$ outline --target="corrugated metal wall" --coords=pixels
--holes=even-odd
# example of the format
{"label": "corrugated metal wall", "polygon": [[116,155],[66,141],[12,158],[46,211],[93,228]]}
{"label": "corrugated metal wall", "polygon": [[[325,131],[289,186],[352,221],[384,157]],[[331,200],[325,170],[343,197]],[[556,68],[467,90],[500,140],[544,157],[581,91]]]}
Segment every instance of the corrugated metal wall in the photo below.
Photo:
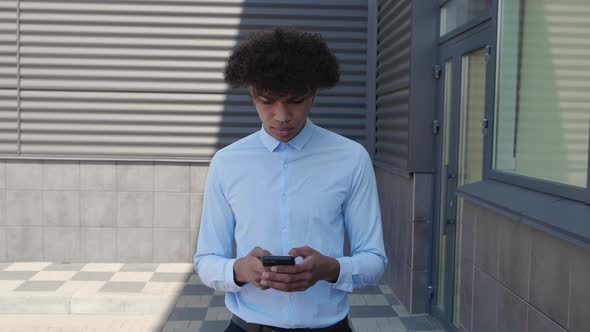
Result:
{"label": "corrugated metal wall", "polygon": [[17,128],[17,24],[16,1],[0,1],[0,153],[8,153],[12,154],[16,153],[18,135]]}
{"label": "corrugated metal wall", "polygon": [[[260,128],[260,121],[244,89],[231,91],[223,82],[222,71],[230,49],[251,32],[280,24],[299,26],[309,31],[320,32],[341,61],[342,77],[338,86],[319,95],[310,116],[318,124],[364,144],[366,125],[366,68],[367,2],[360,0],[291,1],[287,0],[228,0],[46,1],[1,1],[2,36],[1,89],[1,153],[14,154],[19,143],[22,156],[51,155],[153,157],[207,159],[218,149]],[[15,141],[17,124],[16,110],[20,111],[20,142]],[[20,85],[14,78],[18,62],[20,66]],[[20,42],[19,53],[15,56],[17,34]],[[17,32],[16,12],[18,6],[20,13]],[[16,106],[16,95],[20,95],[20,110]]]}
{"label": "corrugated metal wall", "polygon": [[411,46],[411,0],[380,0],[378,12],[377,79],[376,100],[376,144],[375,161],[400,169],[408,169],[409,121],[410,64]]}

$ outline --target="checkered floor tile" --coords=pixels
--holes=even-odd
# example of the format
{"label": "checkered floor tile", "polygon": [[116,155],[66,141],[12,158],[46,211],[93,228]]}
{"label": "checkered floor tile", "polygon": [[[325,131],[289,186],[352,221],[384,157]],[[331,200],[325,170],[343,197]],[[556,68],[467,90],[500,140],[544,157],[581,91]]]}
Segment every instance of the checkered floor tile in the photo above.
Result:
{"label": "checkered floor tile", "polygon": [[[357,290],[349,296],[350,304],[350,319],[355,332],[444,332],[443,328],[440,323],[430,316],[426,315],[409,315],[387,285],[380,285]],[[206,332],[223,332],[229,323],[232,314],[226,309],[224,302],[224,293],[215,291],[201,284],[196,275],[192,275],[182,293],[161,332],[201,331]]]}
{"label": "checkered floor tile", "polygon": [[[192,264],[131,264],[109,263],[69,264],[56,264],[45,262],[19,262],[15,263],[0,263],[0,292],[19,292],[90,293],[106,293],[129,294],[129,296],[160,294],[164,292],[178,292],[175,305],[163,326],[162,332],[200,331],[209,332],[224,331],[231,316],[224,303],[224,294],[203,285],[192,269]],[[350,306],[350,319],[355,332],[377,332],[382,331],[405,332],[415,331],[432,332],[444,332],[442,326],[433,317],[426,315],[411,316],[397,299],[388,286],[381,285],[356,290],[349,296]]]}

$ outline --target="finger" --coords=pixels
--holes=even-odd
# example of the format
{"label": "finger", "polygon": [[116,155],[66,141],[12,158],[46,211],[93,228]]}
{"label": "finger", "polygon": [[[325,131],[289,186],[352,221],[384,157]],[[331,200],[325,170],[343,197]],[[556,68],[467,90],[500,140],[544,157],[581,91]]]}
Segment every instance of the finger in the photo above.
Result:
{"label": "finger", "polygon": [[253,248],[249,254],[248,255],[260,258],[261,256],[270,255],[270,252],[257,246],[258,247]]}
{"label": "finger", "polygon": [[271,267],[267,266],[263,266],[261,262],[259,262],[259,265],[255,266],[253,270],[259,275],[260,275],[265,272],[271,272]]}
{"label": "finger", "polygon": [[261,275],[262,280],[272,281],[276,281],[284,283],[296,283],[304,281],[310,281],[311,277],[311,273],[291,274],[284,274],[278,273],[266,272]]}
{"label": "finger", "polygon": [[304,258],[311,255],[315,252],[315,250],[308,246],[304,246],[302,247],[294,248],[289,251],[288,255],[295,257],[302,257]]}
{"label": "finger", "polygon": [[258,288],[262,290],[266,290],[270,288],[262,285],[258,282],[254,282],[254,285]]}
{"label": "finger", "polygon": [[270,270],[270,271],[279,273],[294,274],[304,272],[306,271],[306,266],[305,264],[302,268],[301,264],[303,263],[299,264],[293,265],[286,265],[272,266]]}
{"label": "finger", "polygon": [[284,283],[275,281],[262,280],[261,283],[264,286],[272,288],[281,291],[290,292],[301,291],[305,290],[311,286],[311,284],[307,282],[288,283]]}

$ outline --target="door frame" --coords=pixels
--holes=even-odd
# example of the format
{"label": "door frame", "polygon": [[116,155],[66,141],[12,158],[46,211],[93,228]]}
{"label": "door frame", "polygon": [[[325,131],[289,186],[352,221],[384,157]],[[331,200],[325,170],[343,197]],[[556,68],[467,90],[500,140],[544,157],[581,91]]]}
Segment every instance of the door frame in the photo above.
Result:
{"label": "door frame", "polygon": [[[495,21],[490,19],[467,32],[456,37],[445,41],[439,47],[437,62],[440,67],[440,75],[436,85],[436,118],[440,128],[435,138],[435,165],[433,219],[431,266],[431,284],[433,288],[433,294],[430,305],[431,314],[442,321],[446,328],[452,331],[459,331],[453,323],[455,307],[454,299],[455,269],[455,263],[456,223],[445,226],[441,224],[441,214],[440,205],[443,198],[440,193],[442,181],[448,174],[441,174],[443,158],[442,150],[445,134],[444,114],[445,96],[445,63],[451,58],[451,87],[449,117],[449,173],[454,175],[454,179],[448,179],[445,196],[445,207],[450,206],[450,200],[454,201],[454,210],[449,213],[445,209],[446,219],[456,219],[457,196],[458,152],[460,133],[462,62],[462,56],[469,53],[490,46],[490,51],[486,65],[485,97],[484,116],[488,123],[487,132],[483,139],[483,151],[482,179],[486,178],[491,165],[491,158],[495,88],[495,44],[496,40]],[[439,234],[442,226],[447,228],[447,233],[445,259],[445,278],[444,311],[437,306],[439,293],[438,287],[439,273]]]}

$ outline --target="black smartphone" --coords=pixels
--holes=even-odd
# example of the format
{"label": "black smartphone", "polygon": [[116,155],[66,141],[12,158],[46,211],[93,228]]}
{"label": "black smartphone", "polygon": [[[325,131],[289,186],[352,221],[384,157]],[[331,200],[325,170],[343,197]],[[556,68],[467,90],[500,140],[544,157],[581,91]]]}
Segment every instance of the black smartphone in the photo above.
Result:
{"label": "black smartphone", "polygon": [[295,258],[291,256],[262,256],[261,258],[263,266],[285,265],[295,265]]}

